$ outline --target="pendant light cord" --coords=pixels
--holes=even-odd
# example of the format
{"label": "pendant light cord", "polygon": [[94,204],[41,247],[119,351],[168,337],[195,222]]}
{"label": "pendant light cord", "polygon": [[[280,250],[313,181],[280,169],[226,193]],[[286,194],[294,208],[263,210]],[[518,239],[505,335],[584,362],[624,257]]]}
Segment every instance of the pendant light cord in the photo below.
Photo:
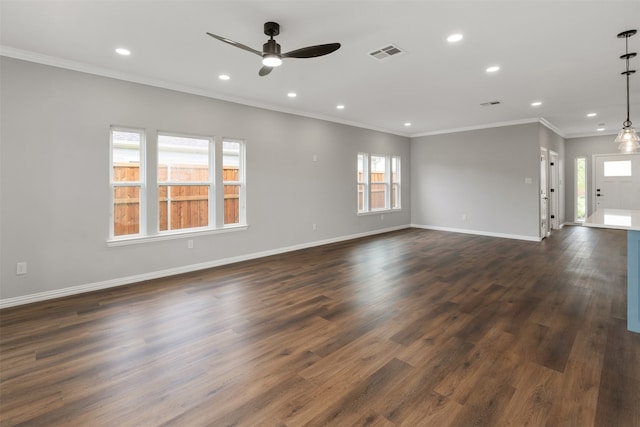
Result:
{"label": "pendant light cord", "polygon": [[627,127],[631,126],[630,115],[630,106],[629,95],[630,91],[629,82],[629,78],[630,74],[629,69],[629,62],[628,41],[630,36],[625,36],[625,49],[626,55],[625,53],[626,61],[626,84],[627,106],[627,115],[626,120],[623,124],[623,126]]}

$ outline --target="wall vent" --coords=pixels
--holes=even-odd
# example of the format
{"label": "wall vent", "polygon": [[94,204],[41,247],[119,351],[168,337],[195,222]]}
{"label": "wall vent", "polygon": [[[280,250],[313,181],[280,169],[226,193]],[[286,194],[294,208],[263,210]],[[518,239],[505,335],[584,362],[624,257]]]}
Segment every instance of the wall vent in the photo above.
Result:
{"label": "wall vent", "polygon": [[391,56],[396,56],[401,55],[407,52],[398,47],[398,46],[391,44],[376,50],[369,53],[370,56],[380,61],[388,60]]}
{"label": "wall vent", "polygon": [[485,102],[480,104],[482,106],[492,106],[497,105],[501,103],[500,101],[493,101],[489,102]]}

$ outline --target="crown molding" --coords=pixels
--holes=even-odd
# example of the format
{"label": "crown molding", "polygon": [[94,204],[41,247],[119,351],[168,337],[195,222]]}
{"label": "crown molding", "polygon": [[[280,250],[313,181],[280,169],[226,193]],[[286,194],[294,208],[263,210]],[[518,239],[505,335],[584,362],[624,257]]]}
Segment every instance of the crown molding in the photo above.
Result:
{"label": "crown molding", "polygon": [[411,135],[412,138],[425,136],[429,136],[461,132],[477,130],[487,129],[510,126],[533,123],[539,123],[541,119],[537,118],[529,118],[527,119],[515,120],[511,121],[497,122],[479,125],[470,126],[457,128],[445,129],[441,130],[422,133],[414,134]]}
{"label": "crown molding", "polygon": [[0,45],[0,56],[8,57],[49,66],[115,79],[185,93],[272,111],[341,124],[404,137],[410,137],[408,133],[397,132],[360,123],[341,119],[334,117],[315,114],[265,103],[256,102],[245,98],[226,95],[217,92],[169,82],[131,73],[122,72],[110,69],[24,50],[2,45]]}
{"label": "crown molding", "polygon": [[567,138],[566,134],[543,117],[539,117],[539,121],[541,124],[561,137],[565,139]]}
{"label": "crown molding", "polygon": [[609,136],[613,136],[617,135],[618,131],[605,131],[601,132],[594,132],[584,133],[568,134],[566,138],[567,139],[583,138],[590,137]]}

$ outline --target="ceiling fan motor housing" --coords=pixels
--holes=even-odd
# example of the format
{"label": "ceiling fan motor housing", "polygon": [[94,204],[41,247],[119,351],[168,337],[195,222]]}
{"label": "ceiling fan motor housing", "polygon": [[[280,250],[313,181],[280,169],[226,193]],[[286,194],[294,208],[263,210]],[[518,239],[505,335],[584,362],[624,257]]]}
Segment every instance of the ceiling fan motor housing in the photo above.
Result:
{"label": "ceiling fan motor housing", "polygon": [[273,55],[281,56],[281,46],[274,40],[272,39],[267,41],[268,42],[263,45],[263,56],[272,54]]}

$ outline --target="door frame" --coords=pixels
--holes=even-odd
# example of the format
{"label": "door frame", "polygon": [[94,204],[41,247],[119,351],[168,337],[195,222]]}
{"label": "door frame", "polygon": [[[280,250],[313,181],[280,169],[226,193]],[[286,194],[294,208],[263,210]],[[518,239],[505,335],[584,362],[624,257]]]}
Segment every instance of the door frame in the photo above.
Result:
{"label": "door frame", "polygon": [[[548,195],[549,171],[549,160],[548,151],[545,147],[541,147],[539,157],[540,164],[539,177],[539,235],[542,240],[550,235],[549,218],[549,199]],[[543,177],[543,172],[544,174],[544,180]]]}
{"label": "door frame", "polygon": [[549,150],[548,168],[549,172],[548,177],[548,190],[549,202],[548,207],[549,215],[548,219],[549,229],[549,233],[553,230],[558,230],[560,227],[560,199],[561,201],[560,161],[558,153],[551,150]]}

